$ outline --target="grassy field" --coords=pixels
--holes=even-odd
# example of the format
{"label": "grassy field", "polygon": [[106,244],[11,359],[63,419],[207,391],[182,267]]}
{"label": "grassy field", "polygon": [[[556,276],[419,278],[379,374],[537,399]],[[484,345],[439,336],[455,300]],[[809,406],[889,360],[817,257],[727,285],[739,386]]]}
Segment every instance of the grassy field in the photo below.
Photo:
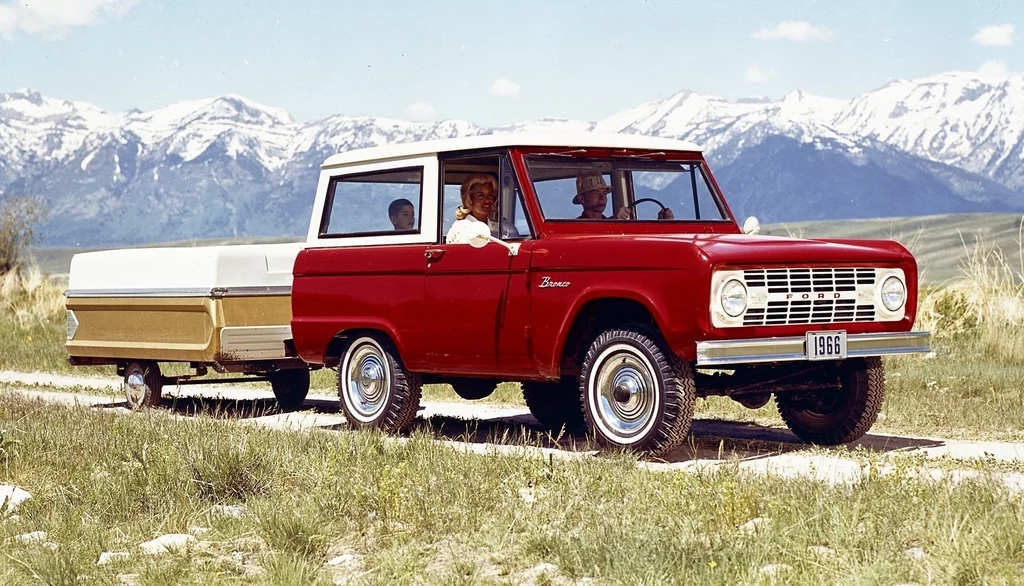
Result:
{"label": "grassy field", "polygon": [[[390,441],[374,433],[287,432],[228,425],[206,418],[182,421],[158,412],[121,416],[96,410],[49,406],[7,395],[0,404],[0,475],[33,495],[0,525],[4,548],[0,561],[0,584],[382,584],[405,583],[450,584],[771,584],[874,583],[1019,584],[1024,571],[1024,509],[1020,494],[1010,493],[990,476],[960,483],[915,479],[903,474],[870,477],[854,486],[749,475],[729,466],[706,473],[648,472],[624,456],[563,460],[524,456],[464,454],[436,442],[422,429],[405,442]],[[161,555],[144,555],[139,545],[162,534],[192,534],[187,547]],[[103,551],[127,554],[106,565],[96,564]],[[40,530],[37,543],[16,538]]]}

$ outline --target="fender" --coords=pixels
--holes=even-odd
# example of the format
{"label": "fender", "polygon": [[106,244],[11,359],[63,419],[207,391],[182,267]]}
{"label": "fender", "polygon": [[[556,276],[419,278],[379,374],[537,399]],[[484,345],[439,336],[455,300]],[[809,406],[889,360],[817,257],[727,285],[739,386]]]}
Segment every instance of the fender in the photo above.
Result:
{"label": "fender", "polygon": [[572,327],[587,304],[593,301],[623,299],[638,303],[642,307],[651,315],[656,325],[660,331],[665,332],[665,318],[652,300],[634,289],[616,288],[589,288],[576,298],[570,310],[560,324],[552,355],[544,357],[540,356],[536,357],[539,371],[544,375],[556,377],[559,375],[561,358],[569,341],[569,335]]}

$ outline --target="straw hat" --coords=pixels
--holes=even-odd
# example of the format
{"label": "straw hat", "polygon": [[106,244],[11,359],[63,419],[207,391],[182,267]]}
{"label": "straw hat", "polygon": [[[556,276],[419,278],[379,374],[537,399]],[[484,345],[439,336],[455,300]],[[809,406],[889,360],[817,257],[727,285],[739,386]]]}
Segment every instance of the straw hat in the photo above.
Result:
{"label": "straw hat", "polygon": [[572,203],[577,205],[582,203],[581,197],[583,193],[591,190],[600,189],[607,193],[612,191],[612,188],[606,184],[603,176],[600,171],[588,171],[578,174],[576,181],[577,192],[572,201]]}

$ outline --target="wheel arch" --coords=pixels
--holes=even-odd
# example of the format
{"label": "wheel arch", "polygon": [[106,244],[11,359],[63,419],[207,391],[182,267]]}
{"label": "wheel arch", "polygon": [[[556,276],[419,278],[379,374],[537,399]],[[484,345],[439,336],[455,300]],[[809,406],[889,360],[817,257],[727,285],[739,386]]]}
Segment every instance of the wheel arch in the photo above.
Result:
{"label": "wheel arch", "polygon": [[404,356],[404,347],[400,338],[389,328],[381,324],[371,326],[353,327],[337,332],[328,343],[324,352],[324,365],[329,368],[337,367],[349,346],[354,340],[364,336],[373,337],[379,341],[385,341],[394,345],[399,356]]}
{"label": "wheel arch", "polygon": [[555,367],[560,376],[576,376],[580,374],[582,362],[590,343],[603,331],[614,328],[629,325],[652,331],[660,335],[661,329],[656,313],[644,299],[635,297],[629,293],[615,292],[602,295],[595,295],[579,300],[560,330],[561,334],[557,346]]}

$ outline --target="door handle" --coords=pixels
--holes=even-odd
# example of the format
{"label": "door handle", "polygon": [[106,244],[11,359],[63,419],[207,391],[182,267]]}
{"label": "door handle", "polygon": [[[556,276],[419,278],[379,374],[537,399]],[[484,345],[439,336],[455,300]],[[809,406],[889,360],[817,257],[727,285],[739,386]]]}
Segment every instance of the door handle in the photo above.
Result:
{"label": "door handle", "polygon": [[445,253],[445,249],[427,249],[425,252],[425,256],[428,261],[436,261],[441,259]]}

